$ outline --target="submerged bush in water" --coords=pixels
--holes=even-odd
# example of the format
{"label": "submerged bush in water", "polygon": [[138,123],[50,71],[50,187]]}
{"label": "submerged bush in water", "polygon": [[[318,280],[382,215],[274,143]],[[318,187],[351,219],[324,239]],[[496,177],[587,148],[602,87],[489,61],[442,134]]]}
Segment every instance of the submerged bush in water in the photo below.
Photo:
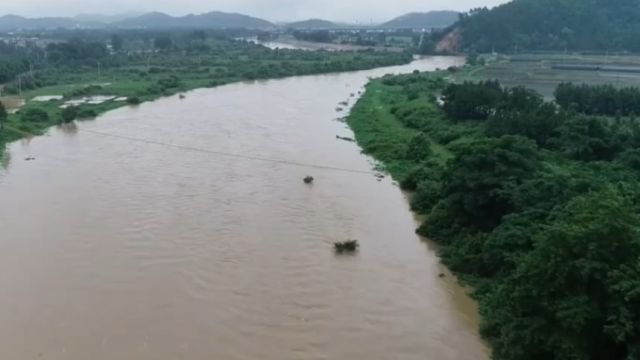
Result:
{"label": "submerged bush in water", "polygon": [[138,97],[134,96],[127,98],[126,102],[131,105],[137,105],[141,103],[141,101]]}
{"label": "submerged bush in water", "polygon": [[359,247],[359,244],[357,240],[346,240],[348,241],[340,242],[335,242],[334,244],[334,248],[336,252],[341,253],[349,252],[351,253],[357,251]]}

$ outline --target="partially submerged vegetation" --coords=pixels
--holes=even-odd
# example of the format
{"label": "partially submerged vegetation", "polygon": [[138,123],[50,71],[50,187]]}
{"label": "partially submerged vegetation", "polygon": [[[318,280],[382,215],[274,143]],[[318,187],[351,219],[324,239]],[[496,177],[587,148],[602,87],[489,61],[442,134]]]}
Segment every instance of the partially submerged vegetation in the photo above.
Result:
{"label": "partially submerged vegetation", "polygon": [[359,247],[359,242],[356,240],[346,240],[348,241],[336,242],[334,244],[334,248],[336,252],[340,254],[347,253],[353,253],[357,251]]}
{"label": "partially submerged vegetation", "polygon": [[[40,134],[50,126],[75,119],[95,116],[105,111],[126,105],[134,105],[163,96],[177,94],[191,89],[216,86],[239,81],[275,78],[290,76],[366,69],[408,63],[412,58],[410,54],[371,51],[339,52],[288,50],[273,50],[254,44],[233,39],[231,34],[219,31],[189,31],[161,32],[129,31],[111,35],[103,32],[82,34],[84,40],[72,39],[53,43],[46,47],[8,45],[0,42],[0,80],[6,83],[2,93],[19,95],[29,100],[40,95],[62,95],[63,99],[53,98],[49,101],[28,101],[18,113],[10,115],[0,136],[0,150],[6,142],[18,139],[26,134]],[[63,109],[68,100],[105,95],[104,101],[88,101],[74,106],[72,110]]]}
{"label": "partially submerged vegetation", "polygon": [[[418,232],[440,243],[443,262],[472,285],[483,316],[481,333],[493,345],[493,357],[498,360],[547,359],[636,359],[640,354],[640,209],[638,202],[640,193],[640,122],[622,108],[608,109],[603,114],[615,113],[619,116],[594,116],[581,113],[579,104],[558,108],[533,91],[523,88],[506,89],[495,82],[448,84],[445,73],[385,77],[369,83],[365,94],[352,111],[348,121],[364,151],[381,160],[403,188],[414,192],[411,202],[412,209],[427,216]],[[557,93],[581,99],[580,93],[595,96],[602,91],[596,87],[570,87],[566,85]],[[638,88],[623,90],[636,96],[640,94]],[[609,106],[618,107],[625,102],[613,102]]]}

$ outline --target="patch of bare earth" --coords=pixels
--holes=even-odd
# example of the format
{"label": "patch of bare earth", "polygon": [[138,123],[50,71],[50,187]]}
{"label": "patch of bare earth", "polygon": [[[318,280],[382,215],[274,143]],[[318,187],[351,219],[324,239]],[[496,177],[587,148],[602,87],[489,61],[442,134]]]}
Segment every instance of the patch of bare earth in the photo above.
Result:
{"label": "patch of bare earth", "polygon": [[458,50],[461,39],[462,34],[462,30],[459,28],[455,28],[444,37],[436,46],[436,52],[451,53],[455,52]]}

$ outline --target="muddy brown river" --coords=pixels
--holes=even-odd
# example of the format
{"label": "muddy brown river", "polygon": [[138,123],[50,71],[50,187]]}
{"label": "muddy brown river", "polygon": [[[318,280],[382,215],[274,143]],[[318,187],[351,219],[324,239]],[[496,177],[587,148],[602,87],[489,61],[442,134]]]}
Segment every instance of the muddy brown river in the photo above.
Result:
{"label": "muddy brown river", "polygon": [[[419,60],[409,65],[366,71],[237,84],[188,92],[185,99],[170,97],[136,107],[114,110],[92,121],[51,129],[49,135],[10,144],[0,180],[0,359],[104,360],[212,360],[321,360],[474,360],[487,358],[487,350],[477,334],[477,312],[474,304],[450,275],[443,279],[438,276],[443,270],[433,248],[415,235],[416,220],[410,211],[406,197],[388,178],[379,183],[373,175],[371,159],[361,154],[357,144],[336,139],[336,135],[352,136],[335,108],[360,90],[370,76],[448,67],[463,62],[460,58],[434,57]],[[355,256],[337,256],[332,249],[332,241],[358,238],[362,247]],[[301,179],[308,174],[316,177],[313,186],[305,185]]]}

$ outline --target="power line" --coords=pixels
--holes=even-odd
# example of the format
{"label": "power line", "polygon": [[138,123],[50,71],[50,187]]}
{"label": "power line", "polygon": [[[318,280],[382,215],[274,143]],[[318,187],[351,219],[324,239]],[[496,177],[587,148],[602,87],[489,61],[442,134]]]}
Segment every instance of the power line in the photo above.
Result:
{"label": "power line", "polygon": [[265,158],[261,157],[206,149],[195,147],[169,143],[146,139],[108,133],[101,132],[93,130],[79,129],[78,131],[106,137],[116,138],[129,141],[154,145],[161,146],[170,147],[186,151],[196,152],[241,159],[287,165],[292,166],[311,168],[352,173],[370,175],[375,175],[378,173],[370,171],[344,168],[332,166],[304,163],[286,160]]}

